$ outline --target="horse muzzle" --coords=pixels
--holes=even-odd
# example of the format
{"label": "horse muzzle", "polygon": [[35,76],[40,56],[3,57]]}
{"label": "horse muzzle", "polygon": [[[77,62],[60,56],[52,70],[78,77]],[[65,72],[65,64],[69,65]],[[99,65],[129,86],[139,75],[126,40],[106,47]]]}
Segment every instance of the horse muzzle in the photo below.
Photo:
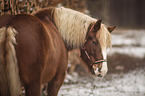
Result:
{"label": "horse muzzle", "polygon": [[96,64],[92,65],[92,74],[98,77],[104,77],[108,71],[107,62],[103,62],[101,65],[101,68],[99,64]]}

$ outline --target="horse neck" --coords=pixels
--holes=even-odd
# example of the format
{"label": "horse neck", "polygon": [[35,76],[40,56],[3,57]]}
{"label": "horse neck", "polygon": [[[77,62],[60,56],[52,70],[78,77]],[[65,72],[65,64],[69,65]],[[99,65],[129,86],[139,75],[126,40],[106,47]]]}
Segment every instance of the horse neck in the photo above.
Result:
{"label": "horse neck", "polygon": [[60,8],[55,8],[54,15],[54,20],[55,24],[57,27],[66,46],[67,46],[68,50],[79,48],[81,47],[85,40],[89,25],[97,20],[95,19],[90,17],[84,14],[77,11],[74,11],[74,10],[62,7]]}
{"label": "horse neck", "polygon": [[53,13],[55,8],[54,7],[51,7],[47,8],[41,9],[38,11],[31,14],[35,16],[38,18],[43,22],[47,22],[46,18],[53,23],[54,23],[53,17]]}

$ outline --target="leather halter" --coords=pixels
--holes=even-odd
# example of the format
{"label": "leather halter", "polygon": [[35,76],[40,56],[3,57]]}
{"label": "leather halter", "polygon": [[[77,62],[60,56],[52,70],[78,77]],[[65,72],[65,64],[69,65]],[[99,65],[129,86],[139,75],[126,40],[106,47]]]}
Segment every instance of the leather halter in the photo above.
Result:
{"label": "leather halter", "polygon": [[[94,65],[105,62],[107,62],[107,60],[106,59],[98,60],[94,62],[92,61],[88,53],[85,49],[84,46],[87,40],[86,39],[81,49],[85,52],[85,54],[90,62],[91,62],[91,67]],[[91,27],[89,31],[88,30],[88,34],[92,29],[94,26],[93,24],[92,27],[90,23],[90,25]],[[87,37],[87,36],[86,35],[86,37]]]}
{"label": "leather halter", "polygon": [[83,51],[84,49],[85,54],[91,63],[91,66],[101,63],[106,62],[108,61],[106,59],[98,60],[94,62],[92,61],[88,53],[85,49],[86,48],[82,48]]}

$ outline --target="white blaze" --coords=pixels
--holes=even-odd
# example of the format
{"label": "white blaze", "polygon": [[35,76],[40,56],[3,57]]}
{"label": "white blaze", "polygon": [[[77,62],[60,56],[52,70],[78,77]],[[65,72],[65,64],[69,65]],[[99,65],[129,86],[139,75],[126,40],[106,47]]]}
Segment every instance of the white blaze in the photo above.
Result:
{"label": "white blaze", "polygon": [[[100,72],[99,73],[98,65],[94,66],[94,71],[96,75],[100,75],[99,74],[103,77],[105,76],[108,70],[107,63],[108,62],[103,62],[102,65]],[[105,49],[103,50],[102,51],[104,61],[105,60],[107,59],[107,50]]]}
{"label": "white blaze", "polygon": [[[107,63],[108,62],[104,62],[102,63],[101,74],[103,76],[105,76],[108,70]],[[105,49],[103,50],[102,51],[104,61],[105,60],[107,60],[107,50]]]}

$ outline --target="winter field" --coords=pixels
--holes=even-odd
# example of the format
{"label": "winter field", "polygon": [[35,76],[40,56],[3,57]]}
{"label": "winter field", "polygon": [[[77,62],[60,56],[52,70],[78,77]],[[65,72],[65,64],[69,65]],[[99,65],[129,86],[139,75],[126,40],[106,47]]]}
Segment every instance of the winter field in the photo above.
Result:
{"label": "winter field", "polygon": [[[75,73],[72,75],[67,75],[64,83],[59,92],[58,96],[145,96],[145,30],[116,30],[112,35],[112,42],[113,48],[112,46],[111,52],[108,52],[108,61],[109,71],[107,75],[103,78],[98,78],[91,76],[86,75],[84,76],[80,76]],[[107,50],[110,51],[110,50],[111,49]]]}

